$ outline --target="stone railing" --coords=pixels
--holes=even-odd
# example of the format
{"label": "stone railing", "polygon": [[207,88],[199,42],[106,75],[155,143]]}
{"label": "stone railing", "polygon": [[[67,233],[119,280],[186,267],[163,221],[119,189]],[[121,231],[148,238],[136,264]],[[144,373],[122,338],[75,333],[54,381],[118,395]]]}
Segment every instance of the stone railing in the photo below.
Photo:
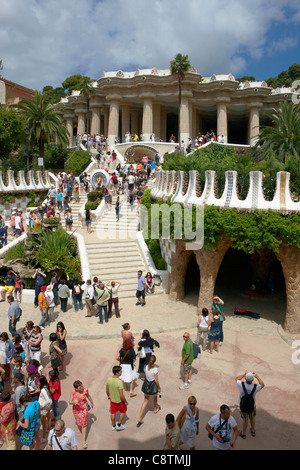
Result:
{"label": "stone railing", "polygon": [[237,181],[238,175],[236,171],[227,171],[225,174],[225,185],[223,193],[220,198],[216,198],[216,175],[215,171],[209,170],[205,172],[205,180],[203,189],[201,193],[199,173],[195,170],[192,170],[188,173],[181,171],[161,171],[156,173],[156,177],[151,190],[151,196],[155,199],[161,199],[165,200],[171,196],[171,202],[175,202],[187,205],[213,205],[226,208],[236,208],[240,210],[251,211],[256,209],[263,210],[267,210],[272,209],[283,213],[290,212],[300,212],[300,202],[293,202],[290,191],[290,173],[286,172],[277,172],[276,190],[272,201],[266,201],[263,190],[263,173],[259,171],[253,171],[249,173],[250,184],[247,196],[244,200],[239,199],[237,188]]}
{"label": "stone railing", "polygon": [[[47,171],[43,173],[42,171],[38,171],[34,172],[33,170],[28,171],[26,175],[24,171],[18,171],[16,179],[13,170],[8,170],[4,176],[1,170],[0,173],[0,194],[7,193],[22,193],[30,191],[44,191],[50,189],[51,185],[56,183],[54,180],[53,175]],[[54,181],[49,181],[51,177]]]}

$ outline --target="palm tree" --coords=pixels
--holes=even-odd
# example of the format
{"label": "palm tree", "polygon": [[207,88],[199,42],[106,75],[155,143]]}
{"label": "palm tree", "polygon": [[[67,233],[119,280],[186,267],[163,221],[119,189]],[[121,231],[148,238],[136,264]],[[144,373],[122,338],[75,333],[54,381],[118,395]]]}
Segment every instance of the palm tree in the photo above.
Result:
{"label": "palm tree", "polygon": [[33,96],[33,101],[26,99],[22,99],[18,104],[14,105],[26,118],[26,123],[28,127],[29,131],[28,137],[31,147],[37,144],[39,148],[39,157],[44,159],[44,151],[45,143],[55,142],[59,145],[67,145],[69,136],[68,130],[62,120],[62,108],[59,106],[48,102],[46,96],[39,92],[37,90]]}
{"label": "palm tree", "polygon": [[187,73],[191,65],[189,61],[188,55],[183,55],[179,53],[175,56],[175,57],[170,63],[170,70],[172,75],[177,75],[178,77],[178,90],[179,94],[178,103],[178,124],[179,134],[181,127],[180,118],[181,102],[182,82],[184,78],[184,74]]}
{"label": "palm tree", "polygon": [[292,103],[290,102],[283,102],[280,108],[271,113],[265,113],[271,119],[272,126],[263,126],[260,131],[258,140],[256,144],[256,149],[258,149],[258,154],[263,156],[264,158],[274,154],[279,161],[285,163],[287,158],[291,157],[297,160],[300,160],[300,108]]}

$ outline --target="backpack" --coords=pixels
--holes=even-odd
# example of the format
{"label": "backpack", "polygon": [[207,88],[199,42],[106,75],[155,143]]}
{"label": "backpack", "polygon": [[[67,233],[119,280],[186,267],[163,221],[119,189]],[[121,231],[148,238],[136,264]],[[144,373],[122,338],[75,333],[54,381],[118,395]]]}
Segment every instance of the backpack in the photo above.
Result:
{"label": "backpack", "polygon": [[241,398],[240,403],[240,410],[245,413],[247,414],[251,414],[253,412],[254,408],[254,398],[253,396],[255,392],[257,385],[255,384],[254,383],[253,388],[250,394],[247,393],[244,382],[242,382],[243,392],[244,390],[244,396]]}
{"label": "backpack", "polygon": [[81,293],[81,289],[80,285],[74,285],[74,294],[80,295],[79,294]]}
{"label": "backpack", "polygon": [[201,354],[201,352],[200,348],[197,344],[193,343],[193,355],[194,359],[200,358]]}

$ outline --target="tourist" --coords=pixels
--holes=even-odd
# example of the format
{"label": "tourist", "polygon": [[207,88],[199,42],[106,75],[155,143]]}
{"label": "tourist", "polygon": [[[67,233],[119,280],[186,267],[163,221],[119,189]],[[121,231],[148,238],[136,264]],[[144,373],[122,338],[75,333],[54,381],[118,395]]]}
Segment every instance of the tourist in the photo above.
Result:
{"label": "tourist", "polygon": [[133,189],[129,190],[129,202],[131,211],[133,211],[134,207],[135,194]]}
{"label": "tourist", "polygon": [[150,294],[154,293],[155,287],[155,283],[151,273],[149,271],[145,277],[145,293],[147,294],[151,293]]}
{"label": "tourist", "polygon": [[92,216],[91,210],[90,209],[86,209],[85,212],[85,223],[87,231],[87,233],[91,233]]}
{"label": "tourist", "polygon": [[35,272],[32,278],[35,279],[35,296],[34,303],[35,307],[38,307],[38,296],[41,290],[41,287],[45,285],[45,282],[46,274],[43,273],[39,267]]}
{"label": "tourist", "polygon": [[47,313],[48,309],[48,306],[45,295],[46,287],[47,286],[41,286],[41,289],[39,294],[38,295],[38,306],[41,313],[41,319],[39,323],[39,327],[43,330],[48,319]]}
{"label": "tourist", "polygon": [[[88,412],[90,405],[93,409],[93,401],[89,393],[88,389],[84,387],[81,381],[77,380],[72,384],[74,388],[70,395],[69,402],[72,406],[74,417],[77,424],[82,434],[82,443],[83,449],[87,449],[86,436],[86,431],[88,415]],[[89,404],[87,400],[91,403]]]}
{"label": "tourist", "polygon": [[125,391],[127,391],[127,384],[129,384],[130,393],[130,397],[136,396],[133,390],[134,382],[137,378],[137,375],[135,367],[136,354],[135,353],[132,340],[127,338],[123,343],[122,347],[117,355],[116,360],[120,362],[120,365],[122,369],[122,374],[119,379],[124,382],[125,386]]}
{"label": "tourist", "polygon": [[60,357],[62,353],[58,345],[58,338],[56,333],[51,333],[49,336],[50,345],[49,346],[49,352],[51,367],[54,370],[58,370],[58,369],[62,364]]}
{"label": "tourist", "polygon": [[230,408],[225,404],[220,407],[220,413],[215,415],[211,417],[206,426],[206,429],[211,437],[214,448],[220,450],[229,450],[235,446],[235,442],[238,436],[238,429],[237,424],[235,420],[230,414]]}
{"label": "tourist", "polygon": [[223,312],[224,301],[218,297],[214,295],[213,300],[211,306],[211,310],[217,309],[219,313],[220,323],[220,343],[222,343],[224,338],[223,331],[223,321],[225,321],[225,316]]}
{"label": "tourist", "polygon": [[55,304],[54,299],[53,286],[51,282],[46,288],[45,294],[45,298],[47,303],[47,321],[51,322],[53,316]]}
{"label": "tourist", "polygon": [[195,439],[199,432],[199,409],[196,405],[198,400],[193,396],[188,397],[188,403],[180,412],[177,418],[177,422],[180,429],[180,445],[184,443],[188,445],[190,450],[195,450]]}
{"label": "tourist", "polygon": [[51,275],[51,279],[50,283],[52,286],[52,290],[54,298],[53,300],[55,305],[56,306],[58,302],[58,287],[57,272],[55,271],[53,271]]}
{"label": "tourist", "polygon": [[8,381],[10,379],[12,354],[13,344],[8,335],[5,331],[0,334],[0,349],[1,355],[0,353],[1,366],[5,371],[4,381]]}
{"label": "tourist", "polygon": [[139,270],[138,273],[137,284],[137,288],[136,295],[137,301],[136,305],[139,305],[144,306],[145,304],[145,279],[143,275],[141,270]]}
{"label": "tourist", "polygon": [[55,421],[57,421],[60,417],[60,415],[58,401],[61,396],[61,383],[59,379],[59,375],[58,371],[54,370],[50,370],[49,375],[49,388],[52,400],[52,409]]}
{"label": "tourist", "polygon": [[165,436],[165,442],[163,448],[163,450],[180,450],[179,444],[180,440],[180,430],[175,419],[174,415],[170,413],[171,414],[167,414],[165,419],[166,423]]}
{"label": "tourist", "polygon": [[188,332],[185,332],[183,336],[184,342],[184,344],[182,348],[182,356],[181,365],[183,366],[184,376],[184,384],[179,387],[180,390],[186,389],[192,382],[191,378],[192,372],[192,363],[194,359],[193,352],[193,343]]}
{"label": "tourist", "polygon": [[8,314],[9,326],[8,324],[10,334],[14,337],[18,334],[16,330],[16,326],[18,321],[20,320],[22,313],[22,311],[17,300],[14,299],[13,295],[8,295],[7,300],[7,301],[9,305]]}
{"label": "tourist", "polygon": [[38,361],[41,365],[41,344],[43,340],[43,336],[41,332],[41,328],[39,326],[35,326],[33,330],[33,332],[31,336],[28,340],[30,352],[31,359]]}
{"label": "tourist", "polygon": [[94,287],[97,294],[97,303],[98,309],[99,323],[103,325],[103,321],[102,308],[104,311],[104,317],[106,324],[108,321],[108,308],[107,310],[108,302],[109,298],[110,300],[110,295],[103,282],[99,282],[99,286]]}
{"label": "tourist", "polygon": [[[256,373],[249,371],[245,371],[245,373],[235,378],[240,393],[239,398],[240,413],[243,422],[242,429],[239,433],[239,436],[244,439],[246,439],[246,432],[248,424],[248,421],[250,421],[250,432],[252,437],[256,436],[255,426],[256,410],[256,394],[265,386],[263,381],[259,377]],[[253,384],[255,378],[258,382],[258,384]]]}
{"label": "tourist", "polygon": [[79,186],[77,182],[75,182],[72,195],[74,199],[74,202],[77,203],[79,202]]}
{"label": "tourist", "polygon": [[40,429],[39,410],[40,406],[38,401],[33,401],[31,396],[29,393],[24,395],[20,399],[20,403],[25,407],[24,416],[24,422],[19,420],[16,426],[23,428],[20,438],[22,444],[29,447],[30,450],[40,450]]}
{"label": "tourist", "polygon": [[65,217],[66,231],[71,232],[72,230],[73,220],[72,211],[71,207],[70,209],[69,207],[65,213]]}
{"label": "tourist", "polygon": [[210,349],[207,351],[211,354],[213,353],[214,345],[216,348],[216,352],[219,352],[219,344],[221,336],[220,326],[221,322],[219,315],[219,311],[215,308],[212,312],[212,317],[209,318],[209,322],[208,326],[209,328],[208,339],[210,342]]}
{"label": "tourist", "polygon": [[120,210],[121,206],[120,197],[118,196],[115,204],[116,220],[119,221],[120,217]]}
{"label": "tourist", "polygon": [[[110,402],[111,421],[112,425],[112,430],[116,430],[119,431],[123,430],[127,427],[122,424],[127,411],[128,402],[125,397],[123,389],[123,383],[120,379],[122,372],[121,366],[114,366],[112,370],[113,376],[108,378],[106,382],[106,394]],[[119,418],[116,424],[116,415],[119,411]]]}
{"label": "tourist", "polygon": [[23,334],[22,343],[25,354],[26,361],[28,362],[30,359],[30,347],[28,341],[33,333],[34,331],[34,324],[32,321],[28,321],[25,326],[23,330]]}
{"label": "tourist", "polygon": [[60,301],[61,306],[61,310],[62,312],[66,312],[67,310],[67,305],[69,296],[70,298],[70,293],[69,288],[66,283],[66,279],[65,278],[61,278],[60,280],[60,284],[58,286],[58,294]]}
{"label": "tourist", "polygon": [[50,202],[53,202],[51,203],[56,204],[57,195],[57,191],[52,183],[51,186],[48,192],[47,197],[49,198]]}
{"label": "tourist", "polygon": [[8,229],[8,227],[6,226],[1,226],[0,229],[0,241],[1,247],[3,247],[7,245]]}
{"label": "tourist", "polygon": [[22,420],[24,416],[25,407],[20,403],[20,398],[27,393],[28,393],[28,389],[26,385],[25,387],[24,381],[24,377],[23,373],[19,372],[17,372],[14,376],[14,397],[18,419]]}
{"label": "tourist", "polygon": [[57,420],[53,429],[49,433],[48,438],[48,442],[45,450],[52,450],[56,451],[63,450],[78,450],[78,441],[75,432],[70,428],[65,427],[65,422],[62,420]]}
{"label": "tourist", "polygon": [[83,290],[82,286],[85,284],[84,281],[78,281],[80,280],[76,277],[73,278],[73,281],[70,281],[68,274],[66,283],[70,290],[71,290],[74,309],[76,311],[78,311],[79,307],[82,311],[83,309],[83,305],[82,300]]}
{"label": "tourist", "polygon": [[15,283],[14,296],[15,300],[17,300],[20,304],[22,300],[22,295],[24,284],[20,277],[20,275],[16,274]]}
{"label": "tourist", "polygon": [[15,402],[11,395],[10,391],[2,391],[1,396],[1,402],[4,404],[1,410],[0,415],[0,430],[1,432],[0,449],[5,441],[6,446],[6,450],[16,450],[16,426],[15,409],[16,407]]}
{"label": "tourist", "polygon": [[32,399],[32,401],[38,401],[39,395],[38,378],[40,375],[38,370],[36,366],[30,363],[31,364],[28,364],[24,370],[25,380],[26,383],[28,387],[28,391]]}
{"label": "tourist", "polygon": [[[91,317],[92,315],[90,314],[95,313],[96,307],[94,309],[94,299],[95,295],[94,292],[94,288],[90,279],[89,278],[86,282],[85,287],[85,303],[87,310],[86,318],[87,317]],[[98,307],[97,309],[97,314],[98,312]]]}
{"label": "tourist", "polygon": [[64,360],[67,353],[67,345],[66,341],[67,331],[63,322],[59,321],[57,325],[56,333],[58,342],[58,347],[60,351],[59,355],[60,357],[61,362],[61,366],[59,366],[58,370],[63,370]]}
{"label": "tourist", "polygon": [[150,334],[149,330],[145,329],[144,329],[142,333],[142,337],[137,346],[138,351],[141,352],[142,349],[144,353],[144,357],[139,357],[139,364],[138,371],[141,375],[145,373],[145,368],[149,362],[150,358],[154,351],[155,346],[156,347],[160,347],[159,343],[150,336]]}
{"label": "tourist", "polygon": [[7,272],[7,274],[4,279],[5,285],[2,289],[1,292],[1,298],[0,302],[4,302],[6,297],[6,293],[8,292],[11,294],[12,294],[15,288],[16,273],[15,273],[11,270]]}
{"label": "tourist", "polygon": [[207,344],[208,331],[209,319],[209,313],[207,308],[203,308],[201,314],[198,318],[197,327],[197,337],[195,343],[199,346],[201,342],[201,338],[202,340],[202,347],[203,351],[206,350]]}
{"label": "tourist", "polygon": [[49,385],[46,377],[44,376],[38,377],[39,391],[39,397],[38,401],[40,406],[40,417],[42,428],[42,438],[41,442],[46,442],[46,433],[51,430],[51,414],[52,400]]}
{"label": "tourist", "polygon": [[120,282],[114,281],[110,281],[104,285],[107,289],[110,295],[110,299],[108,301],[108,318],[110,319],[112,315],[112,307],[114,306],[116,318],[120,318],[119,302],[118,293],[119,288],[121,284]]}
{"label": "tourist", "polygon": [[122,325],[123,329],[121,332],[121,334],[123,342],[123,344],[126,339],[131,339],[134,346],[134,338],[130,330],[130,324],[126,322]]}
{"label": "tourist", "polygon": [[161,389],[158,377],[158,367],[156,364],[156,355],[151,355],[148,363],[145,369],[145,379],[142,386],[142,391],[144,394],[144,401],[141,408],[139,417],[137,427],[140,427],[143,423],[142,419],[145,411],[148,405],[150,396],[153,396],[154,410],[154,414],[157,414],[161,408],[158,404],[158,393],[161,393]]}

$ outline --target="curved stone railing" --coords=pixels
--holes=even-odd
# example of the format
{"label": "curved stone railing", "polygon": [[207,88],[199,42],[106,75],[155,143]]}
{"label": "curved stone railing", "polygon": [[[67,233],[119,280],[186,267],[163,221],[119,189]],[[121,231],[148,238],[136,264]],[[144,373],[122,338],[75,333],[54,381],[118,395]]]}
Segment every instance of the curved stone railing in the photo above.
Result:
{"label": "curved stone railing", "polygon": [[161,199],[165,200],[171,196],[171,201],[187,205],[214,205],[226,208],[236,208],[240,210],[251,211],[256,209],[265,210],[270,209],[283,212],[300,212],[300,201],[296,202],[292,200],[290,190],[290,173],[286,172],[277,172],[276,190],[272,201],[266,201],[263,190],[263,173],[259,171],[253,171],[249,173],[250,184],[247,196],[244,200],[239,199],[237,188],[237,181],[238,175],[236,171],[227,171],[225,174],[225,185],[223,193],[220,198],[216,197],[216,172],[211,170],[205,171],[205,179],[203,191],[199,191],[199,175],[196,170],[192,170],[188,173],[181,171],[163,171],[157,172],[156,177],[151,190],[151,196],[155,199]]}
{"label": "curved stone railing", "polygon": [[[50,174],[46,171],[43,176],[43,171],[37,171],[36,173],[32,170],[28,171],[26,175],[24,171],[18,171],[16,179],[13,170],[8,170],[5,177],[0,170],[0,193],[17,193],[31,191],[44,191],[49,189],[52,186],[50,185],[55,183],[55,179],[54,175]],[[52,184],[50,178],[54,179]]]}

